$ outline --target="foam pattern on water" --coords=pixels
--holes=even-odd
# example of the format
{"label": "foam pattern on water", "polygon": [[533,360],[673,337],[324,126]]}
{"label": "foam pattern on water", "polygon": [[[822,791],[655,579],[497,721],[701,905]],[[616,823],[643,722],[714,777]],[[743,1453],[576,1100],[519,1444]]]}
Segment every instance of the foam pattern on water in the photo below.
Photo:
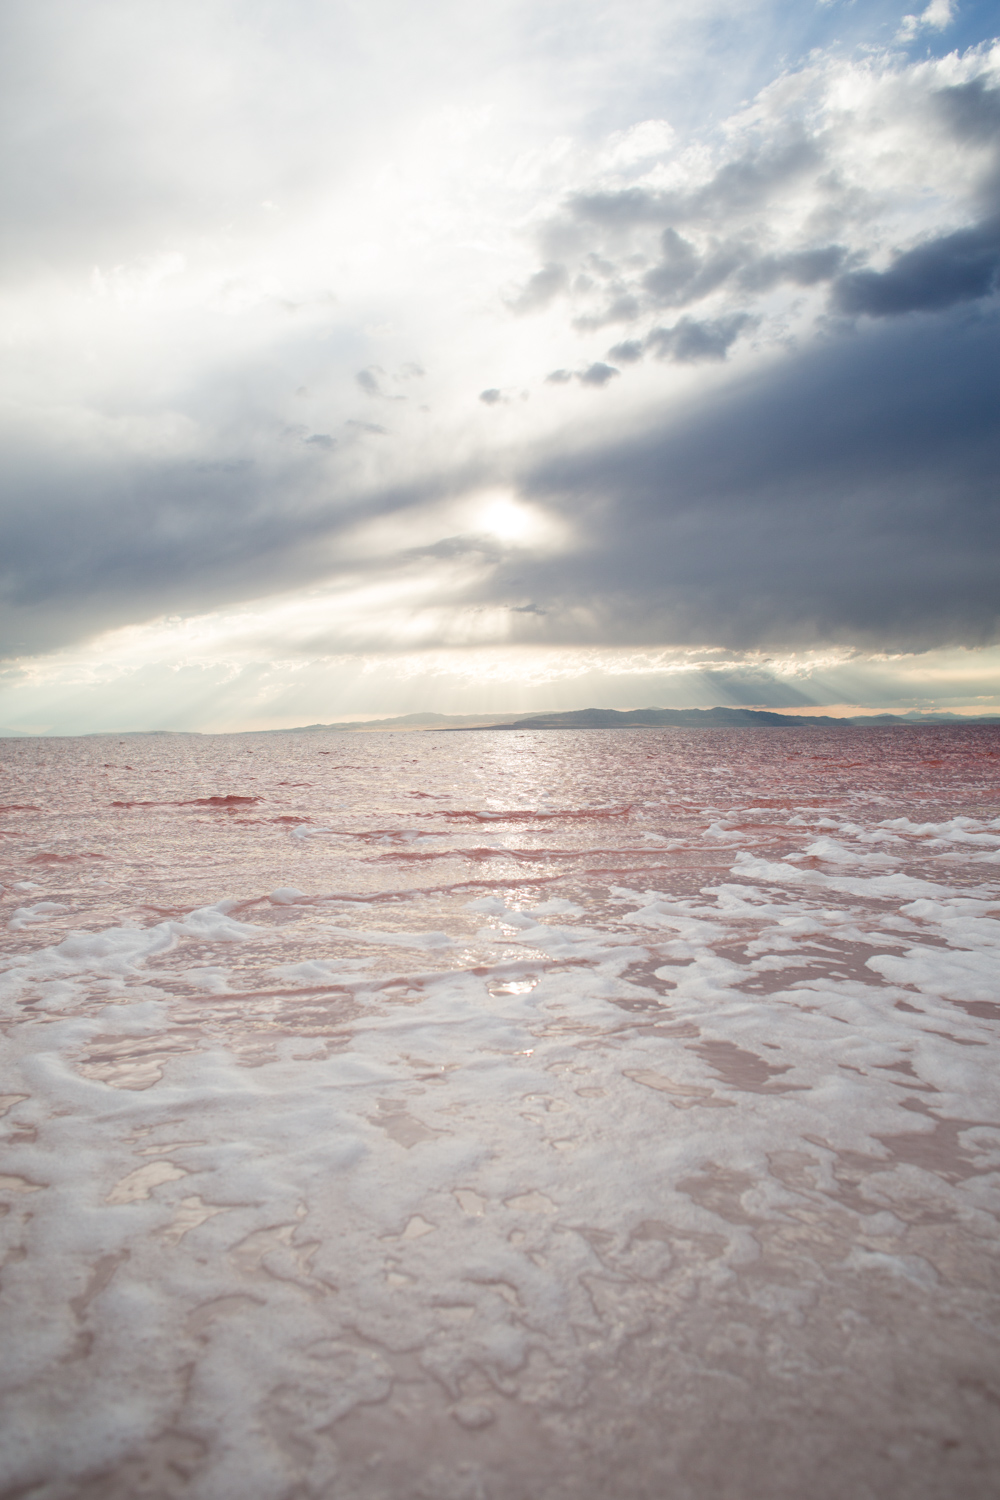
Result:
{"label": "foam pattern on water", "polygon": [[1000,1197],[1000,734],[973,727],[870,731],[675,731],[186,737],[4,742],[1,1168],[2,1495],[44,1500],[515,1499],[991,1496],[1000,1457],[997,1262]]}

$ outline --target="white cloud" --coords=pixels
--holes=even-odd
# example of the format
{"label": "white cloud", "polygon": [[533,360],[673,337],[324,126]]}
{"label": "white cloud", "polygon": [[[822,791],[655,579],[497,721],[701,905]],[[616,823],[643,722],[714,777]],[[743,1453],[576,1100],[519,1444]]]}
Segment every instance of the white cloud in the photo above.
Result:
{"label": "white cloud", "polygon": [[910,14],[904,16],[897,35],[900,40],[912,40],[922,28],[942,31],[952,23],[954,16],[952,0],[931,0],[931,2],[920,15]]}

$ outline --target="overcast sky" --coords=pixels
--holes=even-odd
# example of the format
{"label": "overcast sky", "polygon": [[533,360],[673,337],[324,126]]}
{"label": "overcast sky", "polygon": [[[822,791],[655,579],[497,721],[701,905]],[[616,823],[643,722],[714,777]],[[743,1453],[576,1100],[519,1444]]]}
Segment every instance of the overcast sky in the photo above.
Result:
{"label": "overcast sky", "polygon": [[489,7],[427,0],[6,0],[0,44],[0,104],[5,139],[0,564],[0,733],[269,727],[429,709],[462,712],[659,704],[1000,711],[1000,50],[993,4],[939,0],[913,12],[882,0],[628,0],[495,0]]}

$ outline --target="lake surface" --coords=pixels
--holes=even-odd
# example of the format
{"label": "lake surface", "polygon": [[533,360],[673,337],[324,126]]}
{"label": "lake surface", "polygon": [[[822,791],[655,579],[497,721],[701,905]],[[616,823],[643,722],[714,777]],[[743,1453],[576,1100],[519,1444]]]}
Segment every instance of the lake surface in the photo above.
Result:
{"label": "lake surface", "polygon": [[849,730],[678,730],[109,737],[0,741],[2,932],[0,1495],[21,1500],[785,1500],[993,1500],[1000,1468],[1000,729],[970,726]]}

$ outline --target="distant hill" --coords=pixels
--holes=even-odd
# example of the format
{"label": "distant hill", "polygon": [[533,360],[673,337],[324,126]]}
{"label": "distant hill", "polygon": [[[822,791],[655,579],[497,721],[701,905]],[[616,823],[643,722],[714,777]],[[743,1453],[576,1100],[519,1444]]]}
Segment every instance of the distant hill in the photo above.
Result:
{"label": "distant hill", "polygon": [[619,728],[642,727],[785,727],[840,728],[886,726],[909,726],[932,723],[969,724],[1000,724],[1000,715],[971,718],[954,715],[861,715],[849,717],[790,715],[772,711],[719,707],[708,709],[653,709],[622,711],[593,709],[533,716],[494,726],[499,729]]}
{"label": "distant hill", "polygon": [[825,716],[793,716],[771,711],[717,707],[709,709],[687,709],[683,710],[653,709],[626,711],[594,709],[537,715],[495,726],[502,729],[619,728],[650,727],[841,727],[854,721]]}
{"label": "distant hill", "polygon": [[290,730],[262,731],[269,733],[320,731],[399,731],[450,728],[484,728],[509,725],[514,715],[509,712],[497,714],[447,715],[436,713],[416,713],[400,716],[362,721],[349,721],[311,724]]}
{"label": "distant hill", "polygon": [[301,732],[326,730],[364,732],[422,730],[429,731],[528,730],[659,727],[714,728],[756,727],[829,728],[908,726],[935,724],[1000,724],[1000,715],[969,717],[947,713],[894,715],[888,714],[837,717],[825,715],[791,715],[773,711],[724,707],[705,709],[647,709],[624,711],[597,708],[515,717],[509,714],[477,715],[410,714],[393,718],[302,726]]}

